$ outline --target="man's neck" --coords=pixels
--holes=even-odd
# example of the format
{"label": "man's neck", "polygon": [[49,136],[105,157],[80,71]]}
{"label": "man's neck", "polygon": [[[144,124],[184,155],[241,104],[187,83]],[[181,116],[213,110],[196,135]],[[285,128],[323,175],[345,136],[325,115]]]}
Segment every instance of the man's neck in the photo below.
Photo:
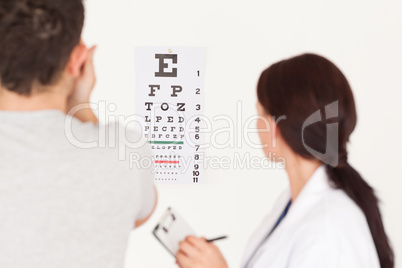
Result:
{"label": "man's neck", "polygon": [[54,90],[49,90],[42,92],[38,93],[34,93],[29,96],[20,95],[18,94],[3,88],[0,88],[0,110],[17,111],[26,111],[49,110],[60,110],[65,112],[67,103],[67,97],[60,93],[60,91]]}

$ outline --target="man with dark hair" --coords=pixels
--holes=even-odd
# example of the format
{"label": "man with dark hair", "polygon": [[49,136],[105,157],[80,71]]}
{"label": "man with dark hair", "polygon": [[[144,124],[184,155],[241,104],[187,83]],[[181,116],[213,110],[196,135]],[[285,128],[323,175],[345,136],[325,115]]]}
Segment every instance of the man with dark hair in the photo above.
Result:
{"label": "man with dark hair", "polygon": [[[82,0],[0,0],[0,198],[0,268],[26,267],[107,268],[122,267],[129,234],[133,227],[143,224],[151,215],[157,203],[152,171],[148,168],[130,167],[127,154],[134,153],[139,156],[153,158],[147,146],[125,146],[117,149],[105,142],[113,139],[111,130],[122,131],[133,140],[138,140],[137,145],[146,143],[137,132],[125,130],[118,124],[105,125],[107,136],[102,137],[97,118],[89,106],[90,95],[95,84],[95,76],[93,64],[94,47],[87,49],[81,38],[84,19],[84,9]],[[71,141],[70,132],[79,144],[98,144],[84,149]],[[125,157],[121,158],[121,148]],[[73,110],[71,116],[66,114]]]}

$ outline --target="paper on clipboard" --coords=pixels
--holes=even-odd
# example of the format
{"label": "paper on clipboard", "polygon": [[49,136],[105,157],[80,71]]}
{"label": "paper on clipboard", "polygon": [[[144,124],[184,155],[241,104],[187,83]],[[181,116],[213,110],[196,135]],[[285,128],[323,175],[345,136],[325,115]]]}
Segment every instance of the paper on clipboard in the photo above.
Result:
{"label": "paper on clipboard", "polygon": [[185,220],[175,211],[171,208],[168,208],[164,215],[161,218],[157,226],[154,228],[153,233],[154,235],[169,252],[175,257],[179,249],[179,243],[184,240],[187,236],[191,235],[195,235],[195,233]]}

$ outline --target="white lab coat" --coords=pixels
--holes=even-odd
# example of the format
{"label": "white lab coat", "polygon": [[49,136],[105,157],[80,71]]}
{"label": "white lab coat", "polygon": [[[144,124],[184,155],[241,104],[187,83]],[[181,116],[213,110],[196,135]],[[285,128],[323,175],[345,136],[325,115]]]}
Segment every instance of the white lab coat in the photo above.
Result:
{"label": "white lab coat", "polygon": [[[379,261],[375,247],[365,216],[359,207],[341,190],[332,188],[329,183],[324,164],[316,170],[295,201],[290,207],[286,216],[270,236],[255,253],[247,268],[289,267],[306,268],[329,268],[333,267],[346,268],[380,268]],[[263,239],[273,227],[291,198],[290,187],[279,197],[272,211],[264,220],[250,240],[243,259],[242,268],[246,265],[247,261]]]}

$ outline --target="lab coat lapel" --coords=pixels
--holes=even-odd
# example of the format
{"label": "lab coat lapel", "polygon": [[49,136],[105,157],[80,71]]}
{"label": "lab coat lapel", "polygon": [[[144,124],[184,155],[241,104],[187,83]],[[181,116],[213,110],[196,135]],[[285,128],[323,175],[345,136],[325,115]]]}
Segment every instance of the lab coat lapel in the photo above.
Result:
{"label": "lab coat lapel", "polygon": [[291,206],[286,217],[286,221],[282,221],[284,226],[298,221],[305,216],[306,212],[311,208],[316,205],[320,197],[325,194],[332,189],[328,182],[328,177],[325,169],[325,165],[322,165],[317,168],[298,196]]}
{"label": "lab coat lapel", "polygon": [[[286,216],[271,235],[263,244],[255,255],[251,264],[258,262],[258,258],[266,251],[275,246],[276,239],[281,232],[281,230],[292,224],[296,224],[303,218],[305,214],[311,207],[315,205],[320,196],[330,189],[324,165],[317,168],[296,199],[290,207]],[[271,230],[283,211],[287,203],[290,199],[291,193],[289,187],[289,194],[287,199],[282,196],[270,215],[269,214],[266,220],[266,228],[263,229],[267,233]],[[252,252],[254,252],[256,246],[255,246]],[[261,238],[266,236],[262,235]],[[253,268],[253,265],[249,266]]]}
{"label": "lab coat lapel", "polygon": [[288,203],[291,197],[290,187],[288,187],[279,197],[276,202],[272,210],[263,220],[259,227],[255,232],[250,240],[245,252],[241,268],[245,266],[252,255],[257,249],[257,248],[268,234],[269,234],[272,229]]}

